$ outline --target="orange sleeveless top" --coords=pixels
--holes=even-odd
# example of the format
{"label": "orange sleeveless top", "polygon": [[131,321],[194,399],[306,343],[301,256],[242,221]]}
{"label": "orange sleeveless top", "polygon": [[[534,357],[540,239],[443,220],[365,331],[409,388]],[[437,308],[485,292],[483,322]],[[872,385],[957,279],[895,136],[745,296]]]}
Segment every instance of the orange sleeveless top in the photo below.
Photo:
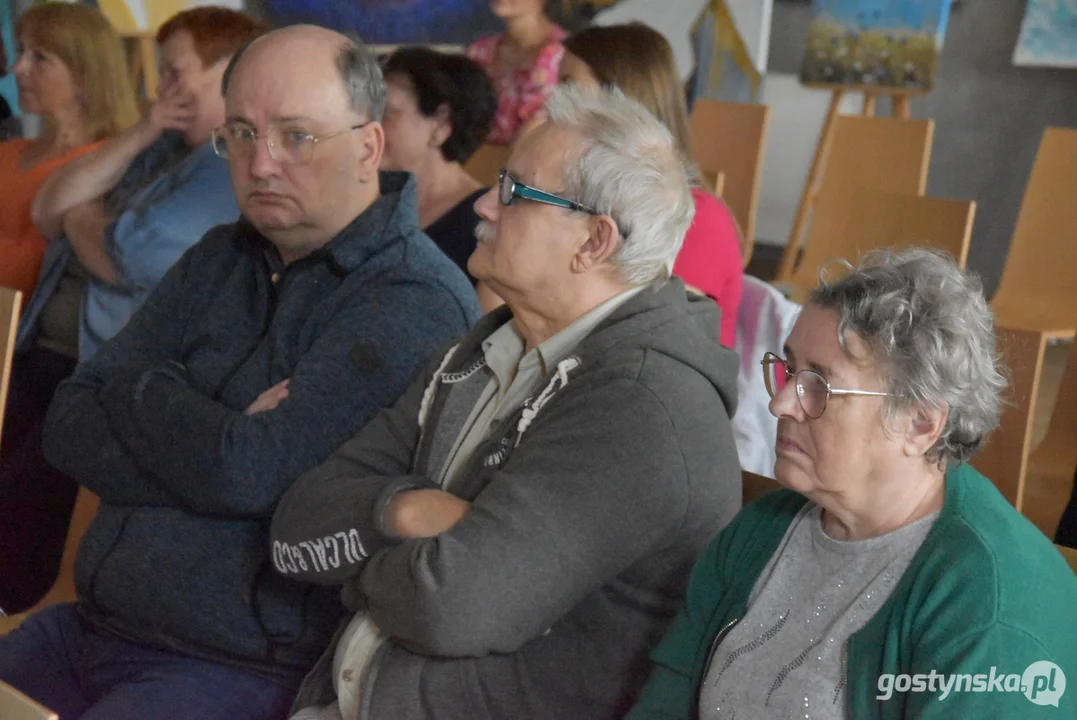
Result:
{"label": "orange sleeveless top", "polygon": [[96,148],[101,143],[94,143],[77,148],[60,157],[36,164],[27,171],[20,170],[19,163],[22,152],[33,141],[26,139],[15,139],[0,143],[0,285],[22,291],[24,308],[36,285],[46,241],[31,221],[31,204],[37,191],[50,174],[71,160]]}

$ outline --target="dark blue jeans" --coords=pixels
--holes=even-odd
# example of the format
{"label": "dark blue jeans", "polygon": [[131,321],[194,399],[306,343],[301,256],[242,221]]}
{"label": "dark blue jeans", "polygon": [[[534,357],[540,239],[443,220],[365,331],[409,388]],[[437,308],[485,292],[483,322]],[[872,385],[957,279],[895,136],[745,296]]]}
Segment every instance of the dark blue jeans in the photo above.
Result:
{"label": "dark blue jeans", "polygon": [[295,691],[248,671],[135,644],[92,626],[80,617],[74,605],[59,605],[37,612],[10,634],[0,638],[0,678],[59,714],[63,720],[281,720],[287,717]]}

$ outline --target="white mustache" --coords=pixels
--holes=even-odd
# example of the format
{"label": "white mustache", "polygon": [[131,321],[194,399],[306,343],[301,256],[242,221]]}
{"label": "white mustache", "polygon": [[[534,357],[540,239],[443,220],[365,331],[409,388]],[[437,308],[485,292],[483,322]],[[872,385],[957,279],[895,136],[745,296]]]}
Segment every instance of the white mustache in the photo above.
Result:
{"label": "white mustache", "polygon": [[478,223],[474,232],[475,237],[479,242],[490,243],[495,239],[495,231],[493,225],[487,221],[483,220]]}

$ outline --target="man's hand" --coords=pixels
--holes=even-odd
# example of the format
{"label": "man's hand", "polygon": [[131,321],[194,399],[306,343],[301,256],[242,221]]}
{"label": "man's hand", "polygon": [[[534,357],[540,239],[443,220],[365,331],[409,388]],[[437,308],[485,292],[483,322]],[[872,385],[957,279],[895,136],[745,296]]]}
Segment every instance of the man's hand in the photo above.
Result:
{"label": "man's hand", "polygon": [[434,537],[453,528],[457,523],[467,515],[471,507],[470,503],[442,490],[423,489],[406,491],[396,494],[386,508],[384,518],[385,528],[393,535],[403,538],[425,538]]}
{"label": "man's hand", "polygon": [[159,132],[170,129],[182,131],[187,129],[195,118],[195,99],[189,95],[183,94],[174,86],[168,86],[161,89],[157,99],[151,107],[147,119],[148,124]]}
{"label": "man's hand", "polygon": [[244,412],[248,416],[275,409],[289,394],[288,387],[290,382],[290,378],[271,387],[262,393]]}

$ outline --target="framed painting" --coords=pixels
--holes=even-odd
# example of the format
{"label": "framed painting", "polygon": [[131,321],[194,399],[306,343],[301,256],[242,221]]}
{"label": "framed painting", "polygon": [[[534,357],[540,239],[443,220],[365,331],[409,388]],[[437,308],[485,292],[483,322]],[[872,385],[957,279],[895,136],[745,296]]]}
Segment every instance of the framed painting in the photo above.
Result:
{"label": "framed painting", "polygon": [[1024,66],[1044,66],[1068,68],[1077,68],[1077,0],[1028,0],[1026,12],[1013,57],[1014,64]]}
{"label": "framed painting", "polygon": [[926,92],[932,88],[952,0],[814,0],[808,40],[801,68],[801,82],[810,85],[837,85],[895,89],[905,92]]}

